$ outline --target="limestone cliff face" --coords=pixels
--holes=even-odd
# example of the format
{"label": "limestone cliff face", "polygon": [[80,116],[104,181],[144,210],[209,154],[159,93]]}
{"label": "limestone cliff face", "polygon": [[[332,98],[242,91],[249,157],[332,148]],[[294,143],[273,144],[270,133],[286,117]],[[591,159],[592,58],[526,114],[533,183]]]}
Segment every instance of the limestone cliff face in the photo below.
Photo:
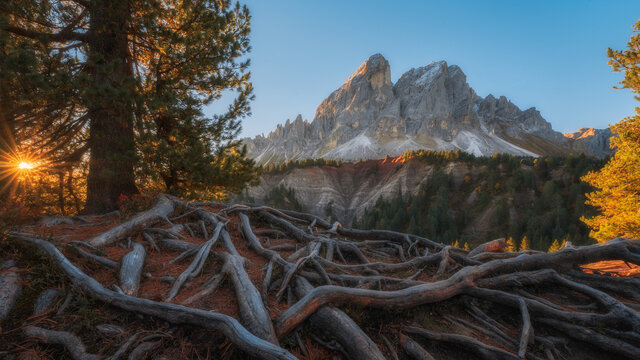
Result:
{"label": "limestone cliff face", "polygon": [[574,141],[574,147],[579,151],[599,157],[604,157],[611,154],[610,141],[612,134],[610,129],[582,128],[576,132],[563,134],[565,137]]}
{"label": "limestone cliff face", "polygon": [[395,156],[410,150],[426,149],[433,150],[461,150],[478,155],[490,155],[497,152],[529,156],[582,152],[596,156],[604,156],[609,150],[602,145],[608,140],[606,131],[601,131],[596,138],[566,137],[554,130],[534,107],[523,111],[504,97],[497,98],[491,95],[484,98],[477,95],[467,82],[465,74],[459,67],[440,61],[405,72],[395,84],[391,83],[389,62],[381,55],[377,54],[367,59],[346,82],[319,105],[311,124],[299,116],[292,122],[288,121],[268,135],[243,140],[248,146],[250,156],[260,164],[278,163],[294,159],[317,158],[353,160],[382,158],[386,155]]}

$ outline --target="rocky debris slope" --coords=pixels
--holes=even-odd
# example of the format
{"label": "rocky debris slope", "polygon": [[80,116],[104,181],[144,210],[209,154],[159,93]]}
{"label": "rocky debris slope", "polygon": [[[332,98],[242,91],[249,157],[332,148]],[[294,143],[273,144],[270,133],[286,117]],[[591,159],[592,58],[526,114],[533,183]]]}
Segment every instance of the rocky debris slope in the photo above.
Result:
{"label": "rocky debris slope", "polygon": [[341,159],[349,160],[382,158],[386,155],[395,156],[410,150],[460,150],[477,155],[491,155],[496,152],[530,156],[583,152],[595,156],[603,156],[609,151],[603,144],[609,134],[604,130],[595,130],[599,136],[567,137],[554,130],[535,108],[521,110],[503,96],[498,98],[491,95],[484,98],[477,95],[467,82],[465,74],[458,66],[448,64],[444,61],[434,62],[426,66],[409,70],[394,84],[391,80],[389,63],[382,55],[376,54],[367,59],[346,82],[319,105],[312,123],[299,116],[292,122],[288,121],[267,136],[243,140],[248,145],[249,155],[261,164],[278,163],[291,160],[310,158]]}
{"label": "rocky debris slope", "polygon": [[[318,166],[294,169],[283,173],[263,174],[260,184],[249,189],[247,194],[252,200],[262,203],[272,190],[280,185],[294,190],[296,199],[311,213],[324,216],[331,214],[342,221],[344,225],[349,225],[363,214],[365,210],[373,206],[379,198],[389,199],[396,195],[399,191],[403,194],[415,194],[434,171],[435,166],[418,161],[403,162],[401,157],[386,161],[368,161],[355,164],[347,163],[339,167],[325,166]],[[466,174],[475,172],[476,177],[481,168],[470,169],[465,163],[451,163],[444,170],[462,180]]]}

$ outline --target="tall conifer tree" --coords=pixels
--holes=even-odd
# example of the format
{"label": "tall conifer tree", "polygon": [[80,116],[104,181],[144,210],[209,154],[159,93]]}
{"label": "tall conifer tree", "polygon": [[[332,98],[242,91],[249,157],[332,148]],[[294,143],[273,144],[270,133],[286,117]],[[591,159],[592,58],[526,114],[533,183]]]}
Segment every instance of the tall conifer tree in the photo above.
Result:
{"label": "tall conifer tree", "polygon": [[[239,130],[239,120],[249,112],[252,89],[249,77],[247,54],[250,16],[247,9],[224,0],[5,0],[0,5],[0,27],[7,44],[23,43],[36,50],[31,51],[35,66],[49,61],[51,73],[63,75],[68,95],[66,103],[52,102],[47,112],[42,112],[37,124],[48,124],[47,129],[55,134],[39,134],[43,141],[58,140],[61,134],[74,135],[73,150],[90,152],[86,210],[90,212],[103,212],[114,208],[119,195],[137,193],[136,172],[147,180],[161,180],[163,191],[182,193],[204,190],[240,189],[255,177],[255,168],[238,142],[234,140]],[[225,113],[210,118],[203,115],[203,107],[229,93],[233,98]],[[40,84],[33,82],[26,108],[39,108],[45,92]],[[17,64],[9,64],[2,69],[14,73]],[[9,48],[8,56],[14,56],[17,50]],[[17,80],[24,82],[27,76]]]}

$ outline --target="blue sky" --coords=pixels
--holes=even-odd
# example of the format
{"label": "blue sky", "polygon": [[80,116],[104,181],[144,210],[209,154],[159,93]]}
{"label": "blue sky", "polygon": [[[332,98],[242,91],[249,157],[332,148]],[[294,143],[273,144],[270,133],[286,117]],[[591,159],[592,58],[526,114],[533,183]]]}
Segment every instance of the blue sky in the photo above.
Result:
{"label": "blue sky", "polygon": [[432,61],[445,60],[462,68],[470,85],[480,96],[503,94],[522,109],[535,106],[557,131],[565,132],[584,127],[602,128],[632,114],[637,102],[630,91],[612,89],[623,76],[612,72],[607,64],[606,47],[624,49],[632,31],[632,25],[640,16],[640,0],[528,1],[423,1],[329,0],[321,1],[299,0],[243,0],[252,12],[251,69],[256,98],[252,105],[252,116],[243,120],[243,137],[271,132],[277,125],[300,114],[311,122],[318,104],[347,79],[367,57],[375,53],[382,53],[390,61],[392,81],[411,68],[425,65]]}

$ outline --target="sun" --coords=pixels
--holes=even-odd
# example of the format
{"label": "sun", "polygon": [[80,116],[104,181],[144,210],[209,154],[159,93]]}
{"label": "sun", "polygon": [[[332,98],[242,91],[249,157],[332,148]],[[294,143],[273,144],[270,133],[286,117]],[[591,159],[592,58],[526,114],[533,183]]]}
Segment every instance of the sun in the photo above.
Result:
{"label": "sun", "polygon": [[4,145],[0,140],[0,194],[7,192],[13,196],[20,186],[26,186],[32,181],[48,173],[51,169],[50,163],[47,159],[36,153],[27,149],[20,149],[12,138],[4,139]]}
{"label": "sun", "polygon": [[23,170],[30,170],[34,168],[35,166],[35,164],[31,162],[23,161],[18,164],[18,169]]}

